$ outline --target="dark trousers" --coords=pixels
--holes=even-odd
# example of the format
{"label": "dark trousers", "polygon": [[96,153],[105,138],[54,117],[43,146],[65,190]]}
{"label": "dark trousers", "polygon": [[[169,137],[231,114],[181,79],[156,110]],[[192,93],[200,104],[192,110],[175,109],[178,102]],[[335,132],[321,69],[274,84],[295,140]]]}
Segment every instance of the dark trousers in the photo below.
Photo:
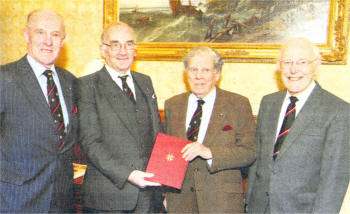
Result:
{"label": "dark trousers", "polygon": [[136,207],[132,210],[97,210],[93,208],[85,207],[82,209],[83,213],[114,213],[118,214],[133,213],[137,214],[146,213],[159,213],[158,208],[159,203],[162,203],[159,200],[154,197],[154,194],[153,189],[149,188],[144,188],[146,189],[141,189],[139,194],[138,201]]}

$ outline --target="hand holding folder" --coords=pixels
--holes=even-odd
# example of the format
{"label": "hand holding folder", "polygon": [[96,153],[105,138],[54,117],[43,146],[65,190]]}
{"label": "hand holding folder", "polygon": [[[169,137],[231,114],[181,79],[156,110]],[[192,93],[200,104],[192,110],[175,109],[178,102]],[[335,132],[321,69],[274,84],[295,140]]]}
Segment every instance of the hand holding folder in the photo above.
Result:
{"label": "hand holding folder", "polygon": [[193,142],[187,140],[164,134],[160,133],[157,136],[146,170],[146,172],[152,173],[155,175],[151,178],[147,178],[147,180],[159,183],[161,184],[179,189],[181,189],[183,181],[187,168],[188,163],[182,156],[181,150],[188,144]]}

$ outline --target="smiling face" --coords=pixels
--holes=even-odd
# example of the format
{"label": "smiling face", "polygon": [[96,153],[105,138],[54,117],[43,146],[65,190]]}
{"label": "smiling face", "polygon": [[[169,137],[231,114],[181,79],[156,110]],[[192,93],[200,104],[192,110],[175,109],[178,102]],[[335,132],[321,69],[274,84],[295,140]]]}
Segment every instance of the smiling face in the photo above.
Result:
{"label": "smiling face", "polygon": [[30,16],[27,26],[24,31],[24,35],[27,45],[28,54],[34,59],[41,64],[47,68],[50,68],[55,62],[64,43],[65,37],[64,27],[62,19],[56,14],[50,11],[38,11]]}
{"label": "smiling face", "polygon": [[281,59],[279,63],[279,67],[281,72],[283,82],[286,88],[291,95],[296,95],[304,91],[311,84],[313,80],[319,65],[319,60],[316,58],[318,57],[315,53],[312,44],[308,40],[299,38],[297,39],[293,39],[287,42],[283,47],[281,53]]}
{"label": "smiling face", "polygon": [[193,56],[189,59],[188,64],[186,71],[187,71],[188,82],[191,88],[191,92],[199,98],[204,98],[208,94],[209,94],[219,80],[220,78],[220,72],[214,69],[214,56],[211,54],[200,53]]}
{"label": "smiling face", "polygon": [[[101,52],[104,57],[107,64],[117,71],[121,73],[126,73],[130,68],[133,64],[136,54],[136,50],[134,46],[133,48],[128,47],[128,44],[135,44],[135,38],[132,29],[125,24],[113,24],[107,28],[104,33],[103,39],[103,43],[100,48]],[[120,44],[120,48],[116,51],[113,47],[112,48],[113,44]]]}

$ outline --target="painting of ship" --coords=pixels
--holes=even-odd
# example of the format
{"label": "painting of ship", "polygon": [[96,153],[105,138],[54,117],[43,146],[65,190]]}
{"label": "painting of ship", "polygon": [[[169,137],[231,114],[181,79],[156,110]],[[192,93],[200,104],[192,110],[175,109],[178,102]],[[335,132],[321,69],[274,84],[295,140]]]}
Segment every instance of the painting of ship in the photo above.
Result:
{"label": "painting of ship", "polygon": [[188,0],[188,5],[183,5],[181,1],[182,0],[169,0],[169,5],[171,9],[173,16],[176,17],[183,15],[197,17],[201,17],[203,14],[202,10],[198,7],[193,5],[192,4],[191,0]]}
{"label": "painting of ship", "polygon": [[312,38],[313,43],[325,43],[328,35],[322,32],[327,32],[329,8],[330,4],[329,0],[290,0],[286,1],[272,0],[158,0],[153,2],[159,2],[159,5],[151,4],[148,8],[146,3],[141,3],[149,1],[129,0],[135,3],[127,7],[121,7],[119,18],[133,27],[139,43],[140,42],[197,42],[220,43],[271,43],[280,42],[288,36],[302,36]]}

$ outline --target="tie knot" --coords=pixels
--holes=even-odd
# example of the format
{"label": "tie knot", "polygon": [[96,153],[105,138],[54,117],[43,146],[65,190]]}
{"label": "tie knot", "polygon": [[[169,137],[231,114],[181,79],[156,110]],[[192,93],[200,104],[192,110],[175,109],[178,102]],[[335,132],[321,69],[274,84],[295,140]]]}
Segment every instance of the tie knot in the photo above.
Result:
{"label": "tie knot", "polygon": [[298,100],[298,98],[294,96],[290,96],[289,98],[290,98],[291,103],[295,104]]}
{"label": "tie knot", "polygon": [[52,71],[50,70],[45,70],[43,74],[48,78],[52,76]]}
{"label": "tie knot", "polygon": [[200,99],[198,99],[197,102],[198,102],[198,106],[202,106],[205,102],[204,100]]}
{"label": "tie knot", "polygon": [[125,82],[128,76],[129,75],[125,75],[123,76],[119,76],[120,79],[124,82]]}

